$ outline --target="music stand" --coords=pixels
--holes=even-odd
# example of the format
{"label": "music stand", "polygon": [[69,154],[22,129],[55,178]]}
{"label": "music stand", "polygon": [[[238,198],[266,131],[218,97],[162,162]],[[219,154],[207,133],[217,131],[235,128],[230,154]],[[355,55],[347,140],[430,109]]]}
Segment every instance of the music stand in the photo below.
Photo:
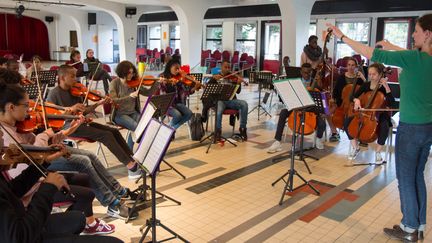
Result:
{"label": "music stand", "polygon": [[[272,115],[266,110],[264,106],[261,105],[261,93],[263,88],[267,88],[271,89],[272,87],[273,74],[269,71],[259,71],[261,72],[257,72],[253,73],[255,74],[254,80],[258,82],[258,94],[259,92],[258,99],[258,104],[251,110],[250,110],[248,114],[252,113],[256,108],[258,111],[258,121],[261,114],[269,115],[271,119]],[[260,109],[262,109],[263,113],[260,112]]]}
{"label": "music stand", "polygon": [[[238,87],[236,85],[228,84],[222,84],[212,83],[207,85],[201,97],[201,100],[214,104],[215,113],[214,130],[211,134],[201,140],[200,143],[204,142],[207,139],[211,141],[207,148],[206,153],[208,153],[210,148],[212,144],[214,144],[218,142],[215,135],[217,124],[217,115],[218,101],[226,101],[231,99],[234,95]],[[221,139],[228,142],[235,147],[237,147],[237,145],[221,135]]]}
{"label": "music stand", "polygon": [[[54,87],[56,85],[57,81],[57,71],[55,70],[44,70],[42,71],[38,71],[38,78],[40,83],[43,84],[47,84],[49,88],[50,87]],[[33,71],[31,75],[31,81],[35,83],[37,83],[36,76],[35,72]]]}
{"label": "music stand", "polygon": [[[177,93],[168,93],[166,94],[150,96],[149,100],[152,105],[156,108],[156,112],[154,113],[153,118],[163,120],[172,104],[173,101],[176,94]],[[186,176],[184,175],[173,166],[164,159],[161,160],[170,168],[164,170],[160,170],[158,171],[162,172],[169,170],[173,170],[174,171],[184,179],[186,179]]]}
{"label": "music stand", "polygon": [[[29,99],[37,99],[39,96],[39,88],[37,83],[36,82],[32,84],[23,85],[22,87],[26,92],[29,96]],[[47,84],[45,83],[44,82],[41,86],[41,90],[44,94],[47,88]]]}
{"label": "music stand", "polygon": [[[135,159],[139,159],[139,165],[143,171],[148,172],[151,179],[151,190],[152,200],[151,210],[152,214],[150,219],[146,220],[145,229],[142,236],[139,241],[141,243],[145,238],[150,230],[152,230],[152,242],[157,242],[162,242],[177,238],[184,242],[188,242],[188,241],[163,224],[156,218],[156,193],[160,194],[156,190],[156,173],[165,154],[168,148],[174,133],[174,129],[154,119],[148,124],[148,125],[142,140],[141,141],[136,153],[134,155]],[[158,241],[156,233],[157,226],[161,227],[173,235],[172,237],[164,240]],[[142,230],[144,226],[139,229]]]}
{"label": "music stand", "polygon": [[[288,108],[292,109],[294,113],[294,117],[297,117],[297,112],[316,105],[302,83],[300,79],[287,79],[285,80],[279,80],[275,82],[275,87],[279,92],[284,103]],[[318,195],[320,195],[319,191],[316,189],[304,178],[295,170],[294,165],[295,157],[297,133],[296,128],[293,131],[292,139],[291,156],[291,161],[289,170],[284,174],[275,182],[271,185],[273,186],[280,180],[284,180],[285,184],[279,204],[282,205],[284,197],[286,192],[292,192],[297,189],[306,185],[307,185]],[[294,175],[297,175],[303,182],[303,184],[293,189]],[[294,127],[297,128],[297,119],[294,119]],[[288,177],[286,181],[284,179],[288,174]]]}

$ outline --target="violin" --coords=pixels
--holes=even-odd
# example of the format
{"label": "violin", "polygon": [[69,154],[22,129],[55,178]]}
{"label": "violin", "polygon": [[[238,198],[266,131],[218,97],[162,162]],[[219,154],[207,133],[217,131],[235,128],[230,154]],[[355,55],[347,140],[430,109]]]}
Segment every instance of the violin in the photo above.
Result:
{"label": "violin", "polygon": [[382,92],[378,92],[378,91],[382,84],[377,84],[373,91],[369,91],[361,95],[358,99],[360,100],[361,106],[370,111],[355,111],[352,104],[350,111],[354,116],[348,127],[348,132],[351,137],[355,138],[364,143],[370,143],[376,140],[378,136],[377,134],[378,128],[377,109],[382,109],[385,105],[385,96]]}
{"label": "violin", "polygon": [[[33,110],[28,112],[28,113],[25,119],[16,123],[17,131],[20,133],[27,133],[32,132],[37,129],[43,127],[45,124],[44,118],[42,112]],[[66,115],[59,113],[55,114],[46,114],[47,126],[51,128],[55,131],[61,130],[64,126],[66,120],[73,119],[79,119],[79,116],[70,115]]]}
{"label": "violin", "polygon": [[105,98],[99,91],[95,90],[88,90],[88,88],[84,85],[80,83],[76,83],[71,87],[70,91],[73,96],[78,97],[86,97],[86,95],[88,99],[92,101],[99,101]]}
{"label": "violin", "polygon": [[[22,144],[21,145],[28,153],[34,160],[38,164],[43,164],[46,160],[47,157],[61,150],[60,147],[51,146],[43,147],[36,146],[32,145]],[[0,165],[14,165],[20,163],[30,163],[28,159],[19,149],[15,144],[10,144],[8,148],[6,148],[2,156],[2,160],[0,160]]]}
{"label": "violin", "polygon": [[126,82],[130,89],[131,88],[137,88],[141,85],[140,84],[144,86],[152,86],[154,83],[155,82],[159,81],[163,78],[155,78],[155,77],[151,75],[148,75],[144,76],[140,77],[142,78],[137,78],[130,80]]}
{"label": "violin", "polygon": [[198,81],[195,78],[195,77],[187,75],[184,71],[180,71],[177,75],[173,76],[172,79],[179,81],[188,86],[195,86],[197,91],[198,90],[202,87],[202,84]]}

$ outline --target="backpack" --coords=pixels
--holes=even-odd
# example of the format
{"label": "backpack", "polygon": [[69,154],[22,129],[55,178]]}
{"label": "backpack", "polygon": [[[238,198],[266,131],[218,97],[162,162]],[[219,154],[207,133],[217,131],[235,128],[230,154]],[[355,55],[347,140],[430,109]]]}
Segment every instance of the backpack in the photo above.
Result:
{"label": "backpack", "polygon": [[191,133],[191,137],[193,141],[200,141],[201,139],[204,135],[204,128],[202,122],[202,117],[200,113],[193,113],[193,114],[189,122]]}

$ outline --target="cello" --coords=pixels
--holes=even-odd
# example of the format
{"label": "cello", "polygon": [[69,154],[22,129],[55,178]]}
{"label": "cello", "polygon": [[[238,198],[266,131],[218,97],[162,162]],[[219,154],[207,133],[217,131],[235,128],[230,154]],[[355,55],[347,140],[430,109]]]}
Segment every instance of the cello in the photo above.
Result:
{"label": "cello", "polygon": [[333,123],[336,128],[343,129],[344,123],[345,118],[346,118],[351,105],[351,98],[358,89],[359,87],[357,84],[357,77],[352,84],[348,84],[343,88],[341,98],[342,96],[342,104],[338,107],[336,107],[333,113],[331,118]]}

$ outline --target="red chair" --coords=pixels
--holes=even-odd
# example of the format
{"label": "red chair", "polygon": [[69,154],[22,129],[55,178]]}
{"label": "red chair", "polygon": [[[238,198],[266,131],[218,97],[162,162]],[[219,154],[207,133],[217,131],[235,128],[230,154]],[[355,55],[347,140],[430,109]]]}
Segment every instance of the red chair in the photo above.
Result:
{"label": "red chair", "polygon": [[228,60],[229,62],[231,54],[230,53],[230,52],[226,50],[222,52],[222,61]]}
{"label": "red chair", "polygon": [[239,60],[239,56],[234,54],[231,59],[231,62],[232,70],[236,70],[240,69]]}
{"label": "red chair", "polygon": [[102,66],[103,70],[104,70],[108,73],[110,74],[111,72],[111,67],[110,66],[106,64],[102,64]]}
{"label": "red chair", "polygon": [[25,63],[25,68],[27,69],[31,67],[33,65],[30,63]]}
{"label": "red chair", "polygon": [[58,70],[59,68],[59,66],[54,66],[56,65],[52,66],[51,65],[50,70]]}
{"label": "red chair", "polygon": [[233,55],[237,55],[238,56],[239,55],[239,51],[235,51],[234,50]]}
{"label": "red chair", "polygon": [[211,57],[211,50],[202,50],[201,53],[201,66],[207,66],[208,64],[208,62]]}
{"label": "red chair", "polygon": [[391,73],[386,75],[386,76],[388,79],[388,81],[397,83],[398,81],[399,75],[398,71],[399,73],[399,69],[397,68],[392,67],[391,70],[392,70]]}
{"label": "red chair", "polygon": [[173,51],[171,47],[169,46],[167,46],[165,50],[165,54],[166,53],[170,55],[172,55]]}
{"label": "red chair", "polygon": [[243,69],[244,64],[248,63],[246,61],[246,60],[248,56],[248,54],[246,53],[242,53],[240,57],[239,63],[240,67],[240,69]]}

